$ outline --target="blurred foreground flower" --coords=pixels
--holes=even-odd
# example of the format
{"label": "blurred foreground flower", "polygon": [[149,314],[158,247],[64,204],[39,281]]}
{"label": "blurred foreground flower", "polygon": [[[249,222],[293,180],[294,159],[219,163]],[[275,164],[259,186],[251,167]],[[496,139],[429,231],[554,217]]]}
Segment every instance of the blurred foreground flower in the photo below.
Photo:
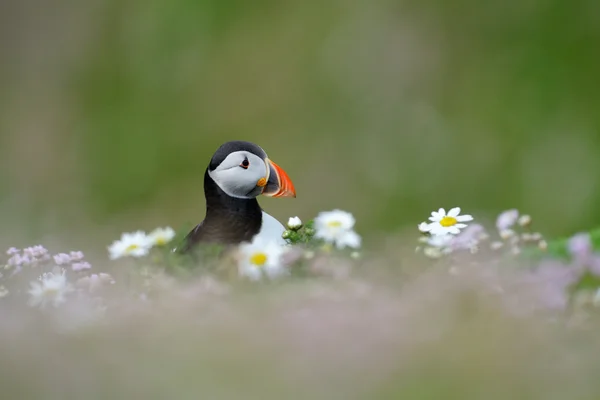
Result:
{"label": "blurred foreground flower", "polygon": [[32,306],[39,306],[43,308],[49,303],[56,307],[65,302],[66,300],[66,295],[74,290],[71,284],[67,282],[64,269],[60,270],[55,268],[55,271],[44,274],[38,278],[38,281],[31,282],[31,289],[29,290],[30,298],[29,304]]}
{"label": "blurred foreground flower", "polygon": [[140,257],[147,255],[152,245],[152,243],[148,236],[142,231],[138,231],[131,233],[123,233],[120,240],[114,241],[108,249],[110,256],[112,260],[127,256]]}
{"label": "blurred foreground flower", "polygon": [[314,225],[316,232],[315,237],[323,240],[329,244],[334,244],[339,250],[346,247],[357,248],[361,246],[361,238],[353,229],[355,223],[355,219],[350,213],[336,209],[328,212],[322,212],[314,219]]}
{"label": "blurred foreground flower", "polygon": [[12,267],[17,267],[39,265],[37,264],[43,263],[51,259],[50,254],[46,248],[40,245],[34,245],[36,246],[27,247],[21,250],[17,249],[13,247],[8,250],[7,254],[11,256],[8,260],[7,264]]}
{"label": "blurred foreground flower", "polygon": [[115,282],[111,275],[106,273],[102,273],[98,274],[94,274],[79,279],[76,284],[77,286],[90,292],[94,292],[104,284],[115,284]]}
{"label": "blurred foreground flower", "polygon": [[570,238],[567,243],[567,248],[569,253],[576,261],[581,262],[586,262],[592,255],[593,251],[593,247],[590,235],[587,233],[578,233]]}
{"label": "blurred foreground flower", "polygon": [[151,246],[163,246],[169,243],[175,236],[175,231],[170,227],[163,228],[157,228],[148,234],[148,238]]}
{"label": "blurred foreground flower", "polygon": [[273,241],[266,241],[262,239],[255,239],[249,243],[243,243],[239,246],[238,261],[239,274],[252,280],[259,280],[265,275],[270,278],[274,278],[283,275],[287,274],[288,270],[282,263],[282,256],[286,251],[285,247]]}
{"label": "blurred foreground flower", "polygon": [[444,208],[440,208],[437,212],[433,211],[429,219],[432,223],[421,223],[419,226],[419,230],[423,232],[427,232],[433,235],[459,234],[461,229],[468,227],[464,222],[472,221],[473,217],[470,215],[460,215],[461,207],[453,207],[447,214]]}
{"label": "blurred foreground flower", "polygon": [[517,223],[519,216],[519,211],[516,209],[510,209],[506,210],[499,214],[496,220],[496,228],[501,232],[510,229]]}

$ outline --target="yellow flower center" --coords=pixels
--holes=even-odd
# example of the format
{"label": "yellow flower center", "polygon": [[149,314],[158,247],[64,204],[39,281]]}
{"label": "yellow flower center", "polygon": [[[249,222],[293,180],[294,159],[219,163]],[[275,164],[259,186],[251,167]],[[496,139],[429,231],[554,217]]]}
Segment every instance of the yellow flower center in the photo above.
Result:
{"label": "yellow flower center", "polygon": [[127,252],[131,252],[139,248],[140,247],[136,244],[132,244],[128,246],[125,251]]}
{"label": "yellow flower center", "polygon": [[166,244],[167,242],[165,238],[164,237],[160,237],[155,240],[155,244],[158,246],[162,246]]}
{"label": "yellow flower center", "polygon": [[264,265],[265,264],[267,260],[267,256],[266,254],[261,252],[258,252],[253,254],[250,258],[250,262],[255,265],[260,267]]}
{"label": "yellow flower center", "polygon": [[457,223],[457,219],[453,217],[449,216],[445,216],[439,222],[441,226],[445,227],[449,227],[454,225]]}
{"label": "yellow flower center", "polygon": [[339,221],[331,221],[326,224],[330,227],[335,228],[341,227],[342,223]]}

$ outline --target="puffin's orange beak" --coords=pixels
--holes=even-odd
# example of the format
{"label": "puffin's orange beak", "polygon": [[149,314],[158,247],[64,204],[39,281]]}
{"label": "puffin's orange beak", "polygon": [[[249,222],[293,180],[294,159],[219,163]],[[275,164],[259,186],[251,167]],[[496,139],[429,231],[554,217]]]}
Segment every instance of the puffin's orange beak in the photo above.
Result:
{"label": "puffin's orange beak", "polygon": [[269,159],[267,157],[266,162],[269,172],[269,176],[266,184],[263,190],[262,194],[269,197],[296,197],[296,194],[294,186],[291,180],[285,171],[280,167]]}

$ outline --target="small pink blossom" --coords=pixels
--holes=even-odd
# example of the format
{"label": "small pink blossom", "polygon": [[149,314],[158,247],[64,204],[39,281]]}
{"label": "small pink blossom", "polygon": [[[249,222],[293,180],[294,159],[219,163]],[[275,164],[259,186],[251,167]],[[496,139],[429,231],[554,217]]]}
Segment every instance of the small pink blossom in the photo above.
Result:
{"label": "small pink blossom", "polygon": [[83,252],[79,251],[71,251],[69,255],[72,260],[75,261],[80,261],[84,259],[84,256]]}
{"label": "small pink blossom", "polygon": [[567,247],[570,254],[576,261],[580,262],[584,262],[589,259],[593,252],[593,248],[590,235],[587,233],[578,233],[570,238],[568,241]]}
{"label": "small pink blossom", "polygon": [[91,264],[87,262],[76,262],[78,263],[73,263],[72,266],[71,265],[73,271],[81,271],[92,268]]}
{"label": "small pink blossom", "polygon": [[67,254],[63,253],[59,253],[59,254],[54,255],[54,262],[58,265],[63,265],[67,264],[71,262],[71,257]]}
{"label": "small pink blossom", "polygon": [[503,212],[498,216],[496,222],[496,226],[499,231],[509,230],[517,221],[519,217],[519,211],[516,209],[511,209]]}
{"label": "small pink blossom", "polygon": [[28,255],[24,255],[16,254],[9,258],[7,262],[9,266],[11,266],[16,267],[29,265],[33,263],[33,261]]}

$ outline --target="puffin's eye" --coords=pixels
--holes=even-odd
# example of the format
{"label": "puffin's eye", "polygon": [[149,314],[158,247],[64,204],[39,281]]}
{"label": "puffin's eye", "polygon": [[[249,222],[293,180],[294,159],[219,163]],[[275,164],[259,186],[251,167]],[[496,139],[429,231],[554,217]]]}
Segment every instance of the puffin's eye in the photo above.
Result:
{"label": "puffin's eye", "polygon": [[249,166],[249,162],[247,158],[240,164],[240,168],[241,167],[245,169],[247,169]]}

